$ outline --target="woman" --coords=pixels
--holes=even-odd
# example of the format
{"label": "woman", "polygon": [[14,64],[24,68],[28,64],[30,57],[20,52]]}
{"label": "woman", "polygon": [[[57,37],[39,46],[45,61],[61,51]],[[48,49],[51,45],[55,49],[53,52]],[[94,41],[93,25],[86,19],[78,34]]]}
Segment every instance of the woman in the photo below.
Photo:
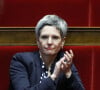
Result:
{"label": "woman", "polygon": [[74,55],[72,50],[67,51],[63,52],[62,49],[64,45],[66,35],[67,31],[67,25],[65,21],[63,19],[56,15],[46,15],[38,22],[35,30],[37,42],[39,50],[39,51],[34,52],[30,52],[18,53],[14,56],[11,62],[10,69],[11,87],[11,89],[9,90],[84,90],[84,88],[79,76],[77,70],[72,62],[73,61],[73,57]]}

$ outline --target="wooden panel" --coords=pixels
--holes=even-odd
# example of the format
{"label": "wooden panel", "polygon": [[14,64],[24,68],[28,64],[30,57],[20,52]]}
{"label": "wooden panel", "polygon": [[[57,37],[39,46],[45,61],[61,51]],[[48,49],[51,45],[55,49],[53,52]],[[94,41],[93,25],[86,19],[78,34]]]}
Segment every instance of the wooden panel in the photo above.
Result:
{"label": "wooden panel", "polygon": [[68,38],[66,40],[66,45],[100,45],[100,31],[73,31],[69,32],[67,36]]}
{"label": "wooden panel", "polygon": [[[36,45],[36,41],[35,37],[34,28],[0,28],[0,45]],[[66,42],[65,45],[100,45],[100,28],[69,28],[68,33],[66,38]]]}

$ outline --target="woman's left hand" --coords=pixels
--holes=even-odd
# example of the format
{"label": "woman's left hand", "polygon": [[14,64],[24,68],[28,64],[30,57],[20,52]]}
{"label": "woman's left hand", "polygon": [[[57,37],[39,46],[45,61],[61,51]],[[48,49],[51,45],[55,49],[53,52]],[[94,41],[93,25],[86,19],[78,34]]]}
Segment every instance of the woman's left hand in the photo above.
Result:
{"label": "woman's left hand", "polygon": [[71,67],[74,55],[72,50],[69,50],[69,52],[67,51],[65,52],[63,60],[61,62],[61,69],[65,74],[68,79],[71,75],[72,74]]}
{"label": "woman's left hand", "polygon": [[54,81],[56,77],[57,78],[61,72],[64,72],[66,76],[66,78],[69,78],[70,77],[72,73],[71,68],[73,58],[74,54],[73,56],[73,51],[71,50],[68,51],[70,52],[66,51],[63,57],[57,62],[56,63],[54,71],[52,75],[51,76],[51,77]]}

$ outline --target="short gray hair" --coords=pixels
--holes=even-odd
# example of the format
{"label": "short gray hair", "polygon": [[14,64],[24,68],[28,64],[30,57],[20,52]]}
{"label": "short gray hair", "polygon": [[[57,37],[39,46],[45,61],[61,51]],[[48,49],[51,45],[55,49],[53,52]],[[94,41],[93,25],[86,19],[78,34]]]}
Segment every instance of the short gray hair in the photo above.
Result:
{"label": "short gray hair", "polygon": [[56,15],[47,15],[45,16],[41,19],[39,21],[37,24],[35,29],[36,37],[39,37],[40,36],[40,32],[43,27],[47,25],[51,26],[55,26],[60,32],[62,38],[65,37],[66,37],[67,31],[67,27],[68,29],[67,24],[65,20]]}

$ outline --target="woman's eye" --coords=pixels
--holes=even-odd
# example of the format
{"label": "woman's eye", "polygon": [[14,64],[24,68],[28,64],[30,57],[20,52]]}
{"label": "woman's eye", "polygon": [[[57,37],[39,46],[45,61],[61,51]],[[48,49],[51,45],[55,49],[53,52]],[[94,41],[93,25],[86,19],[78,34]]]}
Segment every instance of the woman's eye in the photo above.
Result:
{"label": "woman's eye", "polygon": [[59,37],[57,36],[53,36],[53,39],[59,39]]}
{"label": "woman's eye", "polygon": [[47,39],[49,37],[47,36],[41,36],[42,39]]}

